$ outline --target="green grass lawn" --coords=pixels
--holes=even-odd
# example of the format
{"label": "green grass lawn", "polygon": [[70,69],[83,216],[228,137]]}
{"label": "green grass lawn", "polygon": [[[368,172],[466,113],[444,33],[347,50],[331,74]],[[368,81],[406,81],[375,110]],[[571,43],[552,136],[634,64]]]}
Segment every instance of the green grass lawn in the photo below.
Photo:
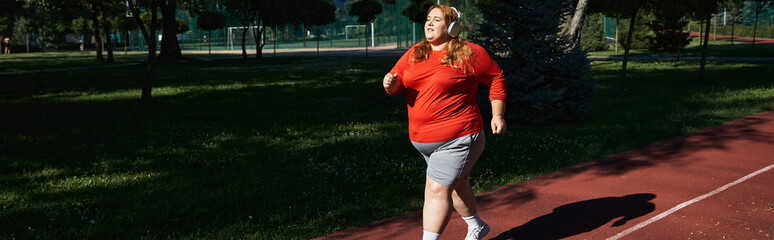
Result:
{"label": "green grass lawn", "polygon": [[[774,57],[774,44],[757,44],[753,48],[751,43],[736,42],[732,45],[730,41],[713,41],[710,39],[707,50],[707,56],[724,57]],[[654,56],[675,57],[679,56],[683,57],[688,56],[701,56],[701,48],[699,44],[699,39],[694,37],[690,44],[686,48],[679,52],[666,52],[650,51],[646,49],[632,49],[630,52],[630,56]],[[614,44],[610,44],[609,51],[604,51],[590,52],[589,56],[623,56],[624,52],[623,48],[619,47],[618,53],[616,53]]]}
{"label": "green grass lawn", "polygon": [[[6,54],[0,55],[0,72],[21,71],[45,69],[98,66],[107,64],[96,60],[96,53],[92,51],[90,52],[47,52]],[[147,53],[139,52],[129,52],[125,55],[123,51],[116,51],[114,54],[114,60],[116,64],[137,62],[141,62],[147,60]],[[103,55],[107,60],[107,51]]]}
{"label": "green grass lawn", "polygon": [[[308,239],[421,209],[425,163],[408,141],[405,98],[386,95],[380,84],[381,78],[398,58],[268,58],[263,62],[233,60],[160,65],[157,70],[153,101],[140,101],[137,83],[143,76],[143,66],[1,77],[0,95],[0,239],[56,238],[73,239],[188,239]],[[472,173],[474,189],[479,192],[700,129],[774,108],[774,62],[709,62],[706,85],[696,84],[698,62],[630,62],[627,97],[616,97],[620,62],[594,62],[589,77],[599,80],[599,94],[590,115],[579,122],[547,127],[510,126],[505,136],[488,136],[486,150]]]}
{"label": "green grass lawn", "polygon": [[[96,53],[93,51],[85,52],[47,52],[25,53],[17,53],[5,55],[0,55],[0,72],[25,71],[45,69],[55,69],[62,68],[83,67],[106,66],[110,64],[96,60]],[[147,52],[141,51],[133,51],[125,53],[122,51],[116,51],[114,57],[115,64],[134,63],[143,63],[147,61]],[[202,54],[184,53],[184,56],[196,60],[208,60],[228,58],[238,58],[242,55],[226,54],[208,54],[206,53]],[[255,54],[255,49],[248,50],[248,54]],[[108,55],[105,51],[103,55],[106,60]]]}

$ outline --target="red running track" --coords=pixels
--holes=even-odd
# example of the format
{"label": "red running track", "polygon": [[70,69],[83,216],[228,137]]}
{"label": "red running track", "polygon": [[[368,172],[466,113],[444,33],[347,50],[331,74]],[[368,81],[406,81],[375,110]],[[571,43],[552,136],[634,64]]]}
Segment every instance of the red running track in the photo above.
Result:
{"label": "red running track", "polygon": [[[763,239],[774,238],[774,169],[774,116],[774,111],[768,111],[698,131],[685,136],[614,155],[506,186],[477,195],[481,217],[490,224],[491,230],[485,239]],[[421,211],[411,213],[325,236],[318,239],[421,239]],[[466,231],[465,224],[455,212],[441,239],[463,239]]]}
{"label": "red running track", "polygon": [[[731,41],[731,36],[715,35],[710,34],[708,38],[712,39],[727,41]],[[774,44],[774,39],[758,38],[755,39],[755,44]],[[752,43],[753,42],[753,38],[741,37],[736,36],[733,38],[735,42],[736,41],[748,43]],[[694,32],[690,32],[690,36],[693,37],[699,37],[699,33]]]}

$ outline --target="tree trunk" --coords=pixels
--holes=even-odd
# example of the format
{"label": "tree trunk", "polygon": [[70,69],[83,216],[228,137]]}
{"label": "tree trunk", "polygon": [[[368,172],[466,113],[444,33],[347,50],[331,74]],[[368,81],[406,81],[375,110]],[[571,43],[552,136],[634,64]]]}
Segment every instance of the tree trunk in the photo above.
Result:
{"label": "tree trunk", "polygon": [[[758,18],[760,11],[756,11],[755,18],[754,30],[753,34],[753,38],[752,47],[755,47],[756,38],[758,22]],[[758,4],[762,4],[760,3],[755,3]]]}
{"label": "tree trunk", "polygon": [[712,22],[715,22],[715,26],[713,26],[712,36],[712,40],[713,42],[718,40],[718,22],[716,18],[716,20]]}
{"label": "tree trunk", "polygon": [[266,35],[267,35],[267,31],[265,26],[261,26],[261,43],[260,55],[261,55],[259,59],[262,59],[263,57],[262,52],[263,54],[263,49],[265,46],[267,38]]}
{"label": "tree trunk", "polygon": [[249,28],[247,27],[243,29],[242,38],[242,52],[243,60],[247,60],[247,55],[246,46],[245,43],[246,45],[245,37],[246,39],[246,34]]}
{"label": "tree trunk", "polygon": [[688,23],[688,34],[692,33],[691,32],[691,21],[689,18]]}
{"label": "tree trunk", "polygon": [[566,8],[559,10],[564,12],[565,14],[560,16],[559,22],[560,21],[559,31],[560,35],[568,35],[572,24],[573,16],[575,8],[576,5],[574,0],[568,0],[566,1],[570,2]]}
{"label": "tree trunk", "polygon": [[620,44],[618,43],[619,35],[619,29],[618,25],[619,20],[617,19],[615,19],[616,24],[615,35],[615,54],[618,54],[618,47]]}
{"label": "tree trunk", "polygon": [[624,56],[622,64],[622,68],[621,77],[619,84],[619,96],[622,97],[624,96],[624,86],[626,74],[626,67],[627,65],[629,52],[634,30],[636,17],[637,17],[637,10],[635,10],[631,17],[627,36],[626,45],[624,48]]}
{"label": "tree trunk", "polygon": [[[152,91],[154,78],[156,55],[156,43],[155,36],[151,35],[151,40],[147,42],[148,44],[148,61],[146,67],[146,77],[142,88],[142,92],[141,99],[146,100],[150,100],[152,97]],[[151,26],[151,33],[155,32],[155,28]]]}
{"label": "tree trunk", "polygon": [[733,46],[734,42],[734,34],[735,24],[735,20],[732,16],[732,24],[731,39],[731,43]]}
{"label": "tree trunk", "polygon": [[317,56],[319,59],[319,50],[320,34],[320,27],[318,24],[317,29]]}
{"label": "tree trunk", "polygon": [[[211,41],[206,42],[208,43],[208,56],[211,56]],[[211,36],[212,36],[211,33],[211,31],[208,31],[208,35]]]}
{"label": "tree trunk", "polygon": [[[109,33],[106,33],[105,40],[106,38],[106,46],[108,54],[107,63],[114,63],[113,44],[113,42],[110,36],[109,37]],[[107,31],[107,29],[104,30]]]}
{"label": "tree trunk", "polygon": [[368,25],[370,24],[366,23],[366,27],[365,36],[366,34],[365,43],[365,49],[366,59],[368,56],[368,41],[369,37],[368,30]]}
{"label": "tree trunk", "polygon": [[[146,100],[150,100],[152,97],[152,92],[154,75],[155,67],[155,50],[149,47],[149,57],[148,62],[146,66],[146,79],[143,85],[142,90],[141,99]],[[152,47],[156,48],[155,47],[155,42]]]}
{"label": "tree trunk", "polygon": [[99,19],[98,21],[99,15],[97,6],[94,5],[96,4],[90,4],[90,9],[91,19],[93,26],[93,34],[95,39],[96,51],[96,59],[99,61],[104,61],[104,58],[102,52],[102,42],[100,30]]}
{"label": "tree trunk", "polygon": [[262,26],[257,26],[256,29],[258,29],[253,31],[253,35],[255,40],[256,48],[256,58],[260,60],[262,59],[262,50],[264,46],[262,35],[263,35],[263,30],[264,30]]}
{"label": "tree trunk", "polygon": [[585,16],[588,6],[588,0],[579,0],[575,10],[569,30],[569,35],[572,41],[572,47],[576,47],[580,41],[580,33],[581,33]]}
{"label": "tree trunk", "polygon": [[106,11],[104,11],[103,7],[105,6],[101,4],[100,9],[103,16],[102,17],[103,24],[102,25],[103,29],[104,37],[106,41],[106,46],[108,54],[107,64],[108,63],[114,63],[113,46],[113,42],[111,37],[110,36],[110,30],[109,28],[110,24],[108,21],[108,16],[106,15]]}
{"label": "tree trunk", "polygon": [[162,14],[162,22],[163,26],[161,47],[159,55],[159,59],[174,60],[182,59],[182,54],[179,42],[177,38],[177,24],[175,16],[176,8],[176,0],[165,0],[161,2],[160,6]]}
{"label": "tree trunk", "polygon": [[[148,44],[148,61],[146,67],[146,77],[142,89],[142,94],[141,99],[146,100],[150,100],[152,97],[152,91],[154,78],[156,55],[156,44],[155,35],[151,35],[151,40],[147,42]],[[155,28],[151,26],[151,34],[155,32]]]}
{"label": "tree trunk", "polygon": [[[52,18],[55,18],[53,16],[49,14],[48,16],[50,21],[50,25],[52,40],[51,42],[55,50],[59,51],[59,40],[60,40],[57,35],[56,30],[56,21]],[[47,7],[44,7],[45,11],[52,12],[54,11],[53,7],[49,4],[46,4]]]}
{"label": "tree trunk", "polygon": [[700,28],[700,35],[699,33],[700,40],[700,44],[702,43],[701,41],[704,41],[702,39],[704,35],[704,24],[703,19],[701,20],[699,20]]}
{"label": "tree trunk", "polygon": [[141,99],[146,100],[150,100],[152,97],[152,90],[155,66],[156,52],[155,27],[157,20],[157,16],[156,12],[157,8],[157,4],[156,0],[150,0],[151,5],[150,10],[152,12],[151,17],[150,31],[146,31],[145,26],[140,18],[140,13],[139,8],[135,5],[134,0],[130,0],[126,2],[132,12],[133,17],[139,26],[148,46],[148,61],[146,67],[146,76],[145,80],[142,84],[142,88]]}
{"label": "tree trunk", "polygon": [[703,44],[702,48],[700,65],[699,78],[699,84],[703,84],[705,82],[703,81],[705,68],[706,60],[707,48],[709,40],[709,36],[711,13],[707,13],[706,18],[707,22],[705,27],[704,34],[705,35]]}

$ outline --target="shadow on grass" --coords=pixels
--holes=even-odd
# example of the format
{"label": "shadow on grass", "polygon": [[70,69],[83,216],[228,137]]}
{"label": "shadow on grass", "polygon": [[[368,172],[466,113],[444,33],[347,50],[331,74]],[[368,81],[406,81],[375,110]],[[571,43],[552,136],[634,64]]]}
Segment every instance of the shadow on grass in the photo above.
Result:
{"label": "shadow on grass", "polygon": [[[727,142],[745,140],[769,143],[774,143],[771,137],[756,129],[772,123],[765,119],[753,117],[743,119],[721,127],[710,128],[697,132],[693,132],[699,129],[733,120],[739,117],[727,110],[746,107],[748,113],[741,116],[772,110],[774,98],[771,94],[752,97],[749,91],[760,89],[764,92],[774,87],[774,83],[768,82],[763,79],[749,79],[751,75],[764,76],[774,73],[771,69],[772,63],[739,63],[717,62],[707,74],[709,85],[699,85],[693,79],[695,65],[687,65],[675,64],[674,68],[660,68],[636,67],[628,78],[629,90],[624,98],[617,97],[617,88],[608,88],[601,90],[591,117],[578,127],[589,134],[617,135],[614,141],[625,141],[631,146],[639,147],[652,143],[656,138],[661,140],[679,137],[668,141],[608,157],[581,168],[572,168],[556,178],[561,178],[587,171],[594,171],[602,175],[616,175],[640,168],[653,166],[659,164],[690,164],[677,162],[673,160],[692,152],[710,149],[724,149]],[[603,86],[615,86],[619,77],[614,69],[596,70],[593,76],[601,79]],[[633,148],[602,150],[603,156],[622,152]],[[656,162],[652,160],[639,161],[637,156],[649,159],[662,159]],[[571,152],[583,152],[582,148]],[[574,150],[573,146],[562,147]],[[627,109],[638,109],[631,112]],[[722,94],[733,93],[728,96]]]}
{"label": "shadow on grass", "polygon": [[774,135],[760,132],[760,128],[774,124],[770,119],[761,118],[754,115],[723,125],[708,128],[666,141],[648,145],[644,147],[603,158],[588,164],[566,169],[553,177],[562,178],[583,172],[592,171],[599,175],[620,175],[633,170],[645,167],[650,167],[665,164],[678,166],[692,164],[682,158],[696,152],[712,149],[725,150],[728,143],[742,140],[760,143],[774,144]]}
{"label": "shadow on grass", "polygon": [[[19,203],[6,202],[2,214],[3,236],[14,232],[16,237],[59,236],[98,238],[157,236],[208,236],[228,228],[232,237],[275,229],[280,236],[310,237],[337,226],[395,215],[411,206],[406,200],[395,201],[383,193],[372,190],[374,182],[386,190],[405,191],[412,181],[408,175],[421,179],[419,163],[415,158],[406,158],[405,123],[400,123],[400,104],[383,96],[377,81],[372,79],[374,72],[364,71],[352,62],[352,71],[343,71],[330,77],[312,78],[315,73],[301,73],[295,77],[273,80],[271,75],[284,77],[289,71],[279,71],[256,81],[299,81],[294,84],[282,84],[213,91],[204,90],[159,97],[148,103],[131,100],[105,101],[99,99],[71,102],[45,98],[0,105],[5,113],[0,120],[13,126],[2,131],[2,154],[4,192],[12,194]],[[140,176],[133,180],[118,180],[122,174]],[[400,141],[399,152],[386,147]],[[406,183],[391,186],[396,180]],[[28,227],[39,230],[33,232],[27,231]]]}
{"label": "shadow on grass", "polygon": [[[183,64],[165,64],[157,67],[154,80],[154,96],[164,96],[158,92],[165,89],[177,89],[183,87],[210,87],[227,84],[283,84],[292,79],[303,85],[334,85],[343,83],[336,78],[350,79],[350,75],[361,77],[367,76],[372,77],[368,74],[386,67],[382,66],[370,71],[363,70],[360,64],[329,57],[327,61],[317,61],[313,58],[295,57],[268,59],[259,62],[251,58],[246,62],[239,60],[234,60],[207,62],[194,62]],[[137,93],[123,98],[139,98],[140,83],[144,80],[144,65],[117,68],[29,74],[16,76],[5,76],[0,83],[10,87],[0,89],[0,101],[24,101],[35,98],[33,101],[68,102],[73,101],[62,94],[76,94],[87,95],[104,94],[108,95],[118,92],[137,91]],[[89,101],[100,101],[96,98],[90,98]],[[204,92],[210,89],[201,88]],[[325,71],[329,69],[339,72]]]}

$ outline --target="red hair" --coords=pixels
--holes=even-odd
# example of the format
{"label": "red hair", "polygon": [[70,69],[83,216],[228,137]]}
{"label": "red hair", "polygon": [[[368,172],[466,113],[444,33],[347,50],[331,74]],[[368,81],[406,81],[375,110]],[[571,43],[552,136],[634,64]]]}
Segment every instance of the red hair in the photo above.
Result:
{"label": "red hair", "polygon": [[[465,70],[465,61],[469,59],[472,51],[467,45],[467,41],[459,37],[452,37],[449,41],[446,47],[446,55],[441,62],[445,65],[451,66],[452,68]],[[455,21],[459,21],[458,13],[453,9],[446,5],[432,5],[427,12],[428,15],[434,9],[438,8],[442,13],[444,22],[446,26]],[[422,43],[414,47],[414,61],[423,61],[428,59],[432,49],[430,43],[426,38]]]}

